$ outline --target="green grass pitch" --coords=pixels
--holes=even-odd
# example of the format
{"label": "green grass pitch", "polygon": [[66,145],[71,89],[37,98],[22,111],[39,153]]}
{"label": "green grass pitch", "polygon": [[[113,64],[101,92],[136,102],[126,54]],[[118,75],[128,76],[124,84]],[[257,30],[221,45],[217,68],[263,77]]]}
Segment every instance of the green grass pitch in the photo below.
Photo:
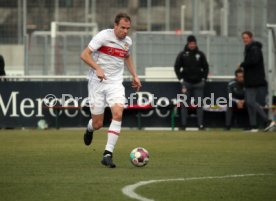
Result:
{"label": "green grass pitch", "polygon": [[[119,139],[114,155],[114,161],[118,167],[114,169],[104,168],[100,163],[106,140],[106,130],[95,132],[93,144],[89,146],[83,145],[83,130],[0,130],[0,201],[36,201],[40,200],[47,201],[120,201],[133,200],[122,193],[122,188],[140,181],[202,177],[206,179],[179,181],[171,181],[151,184],[137,188],[135,192],[143,197],[159,201],[175,200],[188,201],[267,201],[276,200],[276,132],[262,133],[247,133],[240,131],[234,131],[228,132],[217,130],[199,132],[171,131],[141,131],[123,130]],[[129,151],[138,146],[146,147],[150,154],[150,162],[146,167],[140,168],[134,167],[129,160]],[[246,177],[232,177],[220,179],[209,179],[205,177],[212,177],[232,175],[245,175],[247,174],[265,174]]]}

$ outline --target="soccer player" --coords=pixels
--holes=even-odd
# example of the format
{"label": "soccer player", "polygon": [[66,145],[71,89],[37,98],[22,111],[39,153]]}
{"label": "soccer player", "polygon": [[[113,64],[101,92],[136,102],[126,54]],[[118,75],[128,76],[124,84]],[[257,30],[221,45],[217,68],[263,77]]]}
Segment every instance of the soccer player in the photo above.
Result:
{"label": "soccer player", "polygon": [[105,107],[108,106],[111,108],[112,116],[112,121],[109,127],[107,135],[107,142],[101,163],[110,168],[115,168],[116,166],[113,162],[113,152],[121,130],[122,117],[125,101],[125,89],[122,84],[123,80],[124,65],[125,63],[133,78],[132,87],[138,91],[141,86],[140,78],[139,80],[130,55],[130,48],[132,44],[131,38],[127,35],[131,25],[131,18],[125,13],[120,13],[116,15],[113,29],[107,29],[103,30],[94,36],[87,47],[83,51],[81,54],[81,58],[90,68],[89,72],[88,93],[90,106],[92,117],[88,123],[87,129],[84,135],[84,141],[85,145],[90,145],[93,139],[93,131],[100,129],[103,125]]}

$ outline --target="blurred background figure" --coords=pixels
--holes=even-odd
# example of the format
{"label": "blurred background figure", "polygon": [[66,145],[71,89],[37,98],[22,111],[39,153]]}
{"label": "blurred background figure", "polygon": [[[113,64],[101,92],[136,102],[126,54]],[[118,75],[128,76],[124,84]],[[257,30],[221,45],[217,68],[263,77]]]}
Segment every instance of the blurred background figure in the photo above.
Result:
{"label": "blurred background figure", "polygon": [[6,75],[5,70],[5,63],[4,58],[1,54],[0,57],[0,81],[4,81],[6,79],[1,77],[1,76],[5,76]]}
{"label": "blurred background figure", "polygon": [[244,79],[244,75],[243,70],[239,68],[235,72],[235,79],[229,82],[228,85],[227,90],[228,88],[228,94],[231,94],[229,101],[232,101],[232,107],[229,107],[229,104],[227,104],[226,116],[225,129],[226,130],[230,130],[232,125],[233,110],[237,110],[244,109],[245,107],[245,96]]}
{"label": "blurred background figure", "polygon": [[[175,72],[177,77],[181,83],[182,87],[182,92],[187,98],[187,104],[191,106],[191,99],[194,98],[196,105],[198,99],[204,97],[204,90],[205,82],[207,78],[209,70],[209,66],[205,56],[203,52],[198,49],[196,38],[194,35],[189,35],[187,38],[187,43],[184,48],[184,50],[179,53],[176,59],[174,67]],[[181,121],[182,129],[185,129],[187,126],[188,108],[182,104],[181,107]],[[197,124],[199,129],[204,129],[203,120],[203,107],[197,107]]]}
{"label": "blurred background figure", "polygon": [[256,118],[258,114],[265,123],[265,127],[264,131],[268,131],[275,126],[275,122],[269,119],[267,115],[260,105],[257,101],[257,96],[267,90],[267,82],[265,76],[264,62],[262,50],[262,43],[253,40],[253,35],[250,31],[246,31],[242,33],[242,39],[245,46],[244,53],[244,59],[242,63],[241,63],[239,67],[243,68],[244,72],[244,84],[246,89],[245,92],[245,99],[248,111],[251,130],[253,131],[257,129],[257,125]]}

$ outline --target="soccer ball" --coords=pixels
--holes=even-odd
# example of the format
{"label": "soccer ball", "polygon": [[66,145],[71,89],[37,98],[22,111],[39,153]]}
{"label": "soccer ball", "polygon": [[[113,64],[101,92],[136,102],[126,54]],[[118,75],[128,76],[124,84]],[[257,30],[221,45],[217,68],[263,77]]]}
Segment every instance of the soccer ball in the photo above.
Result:
{"label": "soccer ball", "polygon": [[146,165],[149,161],[149,153],[145,148],[141,147],[136,147],[138,148],[133,149],[130,154],[130,160],[133,165],[137,167],[142,167]]}
{"label": "soccer ball", "polygon": [[37,123],[38,128],[42,130],[44,130],[48,128],[48,124],[43,118],[41,121],[40,119]]}

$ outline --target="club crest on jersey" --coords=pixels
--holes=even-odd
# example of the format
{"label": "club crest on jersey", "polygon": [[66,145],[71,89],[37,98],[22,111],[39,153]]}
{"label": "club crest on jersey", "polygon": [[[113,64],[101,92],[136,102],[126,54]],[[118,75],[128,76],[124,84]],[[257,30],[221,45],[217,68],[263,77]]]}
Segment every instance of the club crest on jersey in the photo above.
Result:
{"label": "club crest on jersey", "polygon": [[124,45],[124,50],[128,51],[129,49],[129,45],[130,44],[126,43]]}
{"label": "club crest on jersey", "polygon": [[198,62],[200,58],[200,54],[197,54],[195,55],[197,60]]}

